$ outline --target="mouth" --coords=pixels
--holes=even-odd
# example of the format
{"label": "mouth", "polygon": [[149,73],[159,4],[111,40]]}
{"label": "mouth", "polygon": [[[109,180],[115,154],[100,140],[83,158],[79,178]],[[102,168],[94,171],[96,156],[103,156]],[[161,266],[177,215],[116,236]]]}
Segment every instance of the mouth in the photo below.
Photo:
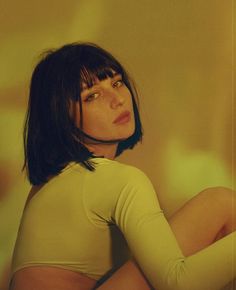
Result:
{"label": "mouth", "polygon": [[130,121],[131,115],[129,111],[125,111],[119,115],[113,122],[115,124],[121,124],[126,123]]}

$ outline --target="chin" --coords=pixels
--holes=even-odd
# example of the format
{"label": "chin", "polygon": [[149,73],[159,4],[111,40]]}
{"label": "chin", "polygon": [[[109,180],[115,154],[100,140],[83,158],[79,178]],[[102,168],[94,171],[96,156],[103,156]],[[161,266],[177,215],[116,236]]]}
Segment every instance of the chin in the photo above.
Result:
{"label": "chin", "polygon": [[116,139],[124,139],[124,140],[129,138],[130,137],[134,134],[135,130],[132,131],[131,131],[128,133],[123,135]]}
{"label": "chin", "polygon": [[95,132],[87,132],[85,133],[97,139],[106,141],[113,140],[125,140],[132,136],[134,134],[135,130],[135,128],[126,128],[126,130],[121,130],[117,132],[109,132],[111,131],[104,133],[106,134],[100,135],[101,136],[95,134]]}

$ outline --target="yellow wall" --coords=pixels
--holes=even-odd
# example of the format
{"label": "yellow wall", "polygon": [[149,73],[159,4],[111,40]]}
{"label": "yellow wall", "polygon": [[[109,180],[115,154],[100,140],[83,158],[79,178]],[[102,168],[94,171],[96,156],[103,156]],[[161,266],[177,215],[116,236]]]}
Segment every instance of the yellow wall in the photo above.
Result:
{"label": "yellow wall", "polygon": [[127,67],[137,84],[140,94],[141,111],[145,133],[143,143],[134,150],[124,154],[119,160],[136,165],[145,171],[150,177],[158,193],[161,202],[168,216],[187,200],[206,187],[221,185],[233,187],[234,170],[233,141],[233,124],[235,120],[233,113],[233,85],[232,62],[233,46],[232,21],[232,1],[206,0],[195,1],[157,0],[70,0],[64,1],[48,0],[34,1],[30,0],[14,1],[0,0],[0,156],[0,264],[1,290],[5,287],[11,254],[22,209],[27,193],[29,185],[20,171],[23,159],[22,138],[22,124],[25,114],[30,74],[42,50],[53,47],[57,47],[65,43],[81,40],[94,42],[111,51]]}

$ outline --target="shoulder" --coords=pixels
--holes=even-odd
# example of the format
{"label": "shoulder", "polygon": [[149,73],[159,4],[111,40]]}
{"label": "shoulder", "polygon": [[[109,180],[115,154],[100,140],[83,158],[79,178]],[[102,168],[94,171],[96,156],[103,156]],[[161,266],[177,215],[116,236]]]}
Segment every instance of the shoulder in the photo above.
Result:
{"label": "shoulder", "polygon": [[150,204],[156,196],[155,191],[150,180],[143,171],[133,166],[122,163],[121,162],[107,159],[100,160],[94,159],[96,163],[96,170],[92,172],[87,171],[85,179],[83,195],[84,200],[84,204],[89,213],[89,216],[98,216],[110,221],[114,214],[120,210],[122,211],[133,206],[138,207],[142,206],[146,199],[148,199]]}
{"label": "shoulder", "polygon": [[140,169],[134,166],[122,163],[118,161],[114,160],[98,158],[96,160],[95,158],[96,170],[97,174],[100,175],[105,174],[106,178],[111,177],[115,178],[114,177],[127,181],[143,179],[148,179],[147,175]]}
{"label": "shoulder", "polygon": [[[96,171],[88,173],[88,177],[93,184],[102,185],[107,185],[110,189],[114,188],[119,191],[125,188],[152,188],[152,184],[150,180],[146,174],[140,169],[134,166],[125,164],[115,160],[97,158],[95,159],[96,165]],[[93,178],[93,183],[92,181]]]}

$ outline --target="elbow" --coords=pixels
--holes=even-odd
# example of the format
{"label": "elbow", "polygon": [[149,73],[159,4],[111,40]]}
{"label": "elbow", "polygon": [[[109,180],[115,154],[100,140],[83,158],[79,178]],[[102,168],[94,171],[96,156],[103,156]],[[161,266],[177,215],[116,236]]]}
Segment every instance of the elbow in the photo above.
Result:
{"label": "elbow", "polygon": [[189,275],[187,269],[185,260],[181,258],[181,261],[175,262],[169,269],[166,276],[166,284],[163,288],[163,290],[198,290],[200,289],[196,289],[192,283],[189,283]]}

